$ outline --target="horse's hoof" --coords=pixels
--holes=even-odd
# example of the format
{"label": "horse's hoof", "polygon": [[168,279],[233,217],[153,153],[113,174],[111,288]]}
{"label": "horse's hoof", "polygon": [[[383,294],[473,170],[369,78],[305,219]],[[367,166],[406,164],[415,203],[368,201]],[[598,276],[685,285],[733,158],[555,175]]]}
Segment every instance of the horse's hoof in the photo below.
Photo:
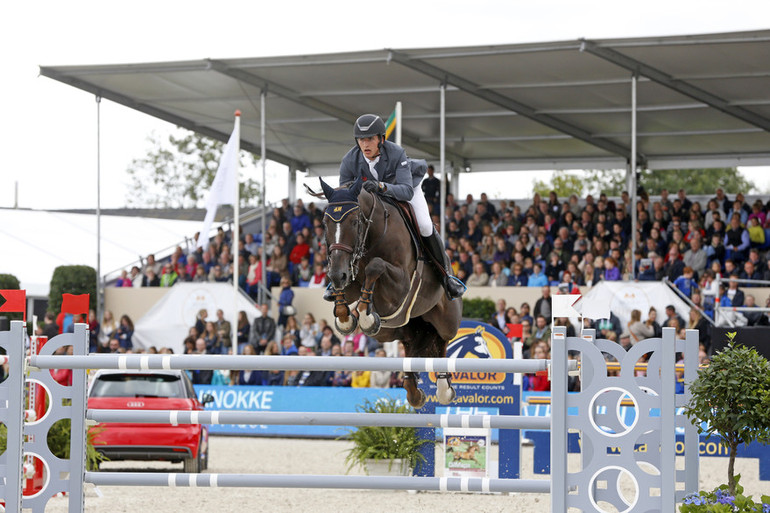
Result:
{"label": "horse's hoof", "polygon": [[364,314],[360,314],[360,323],[362,331],[367,335],[374,336],[378,334],[381,328],[381,321],[380,317],[376,312],[372,312],[370,315]]}
{"label": "horse's hoof", "polygon": [[341,323],[339,318],[335,318],[335,326],[338,332],[343,335],[348,335],[354,332],[358,324],[357,318],[353,315],[349,315],[349,319],[347,323]]}
{"label": "horse's hoof", "polygon": [[417,399],[412,398],[409,394],[407,397],[408,401],[411,406],[416,409],[421,409],[425,405],[426,401],[426,396],[423,391],[418,389],[419,394]]}
{"label": "horse's hoof", "polygon": [[442,393],[437,393],[437,398],[440,404],[445,405],[452,403],[456,397],[456,392],[454,388],[450,386],[449,388]]}

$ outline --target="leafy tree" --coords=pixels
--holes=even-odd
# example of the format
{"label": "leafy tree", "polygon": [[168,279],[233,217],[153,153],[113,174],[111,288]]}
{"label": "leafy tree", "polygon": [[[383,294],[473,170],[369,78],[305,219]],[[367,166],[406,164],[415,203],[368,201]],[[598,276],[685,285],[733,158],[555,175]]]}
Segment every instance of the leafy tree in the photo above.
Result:
{"label": "leafy tree", "polygon": [[740,192],[747,193],[755,187],[745,179],[736,168],[711,168],[709,169],[646,170],[640,172],[639,185],[643,186],[648,193],[654,195],[659,194],[661,190],[666,189],[670,192],[675,192],[682,188],[689,194],[695,195],[702,194],[706,195],[714,193],[717,188],[723,188],[727,194],[734,194]]}
{"label": "leafy tree", "polygon": [[60,266],[55,269],[50,284],[49,301],[48,308],[50,312],[58,313],[61,309],[62,298],[62,294],[66,293],[78,295],[83,294],[90,294],[90,299],[89,307],[96,310],[96,285],[97,279],[95,269],[89,266],[81,265],[74,265],[72,266]]}
{"label": "leafy tree", "polygon": [[734,344],[731,339],[730,344],[712,358],[709,367],[700,370],[697,378],[691,385],[692,398],[685,407],[685,413],[692,420],[706,421],[706,429],[698,422],[699,433],[705,432],[710,436],[717,433],[721,438],[721,443],[729,450],[728,483],[730,494],[735,495],[736,479],[734,472],[735,455],[739,444],[748,444],[755,440],[761,443],[770,443],[770,363],[753,349]]}
{"label": "leafy tree", "polygon": [[575,174],[563,172],[556,172],[553,176],[551,183],[544,181],[536,180],[534,184],[534,192],[539,193],[541,197],[547,197],[550,191],[555,191],[559,198],[566,198],[573,194],[579,195],[579,197],[583,195],[584,186],[584,182],[583,178]]}
{"label": "leafy tree", "polygon": [[626,190],[626,184],[625,179],[626,175],[625,170],[611,169],[609,170],[587,170],[584,180],[587,192],[593,194],[599,194],[603,193],[609,196],[619,196],[622,191]]}
{"label": "leafy tree", "polygon": [[[133,160],[127,171],[132,180],[126,196],[127,205],[133,207],[166,208],[191,208],[203,206],[213,181],[223,153],[224,143],[190,131],[179,129],[176,135],[171,133],[167,138],[163,138],[156,133],[150,135],[147,140],[151,147],[144,156]],[[250,178],[245,180],[239,180],[240,198],[241,206],[258,203],[261,188],[255,180]],[[240,159],[241,166],[255,164],[257,160],[251,153],[241,152]]]}

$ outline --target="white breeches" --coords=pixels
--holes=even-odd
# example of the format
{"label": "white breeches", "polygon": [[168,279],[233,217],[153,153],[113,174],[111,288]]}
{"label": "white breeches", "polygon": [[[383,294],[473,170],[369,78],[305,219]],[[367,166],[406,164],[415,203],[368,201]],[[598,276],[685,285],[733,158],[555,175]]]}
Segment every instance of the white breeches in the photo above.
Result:
{"label": "white breeches", "polygon": [[413,208],[418,225],[419,231],[421,236],[426,237],[431,236],[434,229],[430,215],[428,206],[422,190],[420,186],[414,187],[414,193],[412,199],[408,202]]}

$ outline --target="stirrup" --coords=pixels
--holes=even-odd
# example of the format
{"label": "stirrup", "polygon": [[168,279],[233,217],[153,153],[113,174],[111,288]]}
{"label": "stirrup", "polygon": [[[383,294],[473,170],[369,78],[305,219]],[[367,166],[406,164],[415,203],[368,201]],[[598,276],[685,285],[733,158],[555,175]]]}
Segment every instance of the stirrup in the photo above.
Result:
{"label": "stirrup", "polygon": [[335,298],[334,294],[335,294],[334,288],[330,282],[325,291],[323,296],[323,300],[326,301],[330,302],[334,302]]}

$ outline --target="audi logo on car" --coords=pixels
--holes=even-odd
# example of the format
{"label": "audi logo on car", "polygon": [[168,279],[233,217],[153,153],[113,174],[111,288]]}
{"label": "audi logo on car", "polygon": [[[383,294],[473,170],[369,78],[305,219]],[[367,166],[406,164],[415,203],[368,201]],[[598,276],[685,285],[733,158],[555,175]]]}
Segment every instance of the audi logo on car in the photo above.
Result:
{"label": "audi logo on car", "polygon": [[127,407],[137,408],[141,408],[145,406],[145,403],[141,401],[131,401],[127,403]]}

